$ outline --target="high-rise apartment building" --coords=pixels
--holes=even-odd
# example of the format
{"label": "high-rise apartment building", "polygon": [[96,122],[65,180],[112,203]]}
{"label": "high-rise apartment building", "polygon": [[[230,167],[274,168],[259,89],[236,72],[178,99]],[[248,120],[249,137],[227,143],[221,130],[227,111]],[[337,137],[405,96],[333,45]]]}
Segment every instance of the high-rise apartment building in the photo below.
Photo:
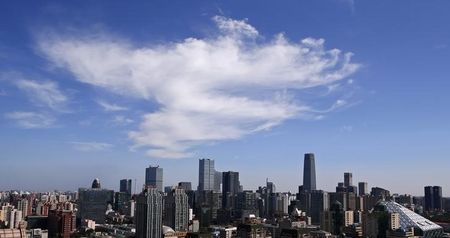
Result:
{"label": "high-rise apartment building", "polygon": [[199,162],[199,176],[198,191],[213,191],[215,187],[215,173],[216,173],[214,165],[214,160],[210,159],[200,159]]}
{"label": "high-rise apartment building", "polygon": [[162,192],[163,190],[163,169],[158,166],[149,166],[146,170],[145,184],[147,187],[150,186],[158,189],[158,191]]}
{"label": "high-rise apartment building", "polygon": [[188,197],[184,190],[180,188],[176,188],[169,192],[165,198],[164,207],[165,207],[164,224],[165,225],[170,227],[176,231],[188,231],[189,214],[189,210]]}
{"label": "high-rise apartment building", "polygon": [[303,183],[303,189],[307,191],[317,190],[316,189],[316,181],[315,162],[315,157],[313,153],[308,153],[304,155],[304,164]]}
{"label": "high-rise apartment building", "polygon": [[161,238],[162,232],[163,203],[163,199],[162,195],[158,189],[150,186],[145,189],[142,193],[137,196],[136,201],[136,210],[135,214],[136,230],[136,238]]}
{"label": "high-rise apartment building", "polygon": [[29,214],[28,215],[29,209],[29,201],[25,198],[24,198],[20,200],[19,199],[17,207],[22,213],[22,219],[25,219]]}
{"label": "high-rise apartment building", "polygon": [[70,238],[70,234],[74,232],[76,228],[76,218],[75,213],[74,211],[64,210],[52,210],[49,212],[48,219],[48,233],[49,237],[68,238]]}

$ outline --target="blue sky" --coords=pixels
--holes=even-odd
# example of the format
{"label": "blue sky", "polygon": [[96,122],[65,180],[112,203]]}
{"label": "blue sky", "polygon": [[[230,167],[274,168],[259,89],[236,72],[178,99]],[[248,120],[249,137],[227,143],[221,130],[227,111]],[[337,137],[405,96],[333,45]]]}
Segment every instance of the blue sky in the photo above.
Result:
{"label": "blue sky", "polygon": [[98,176],[104,186],[116,189],[121,178],[137,178],[139,187],[142,183],[146,166],[158,164],[164,168],[164,184],[169,185],[182,181],[192,181],[195,187],[198,179],[198,158],[206,157],[215,159],[217,169],[238,171],[245,189],[255,189],[269,178],[283,191],[295,191],[301,182],[303,153],[310,152],[316,153],[318,187],[332,192],[346,171],[353,172],[354,182],[367,181],[370,186],[380,186],[395,192],[422,195],[424,185],[441,185],[448,196],[450,132],[448,61],[450,56],[449,1],[358,1],[344,0],[312,1],[147,1],[128,3],[117,1],[65,2],[5,2],[0,4],[0,158],[1,166],[0,189],[48,190],[52,189],[71,190],[88,185]]}

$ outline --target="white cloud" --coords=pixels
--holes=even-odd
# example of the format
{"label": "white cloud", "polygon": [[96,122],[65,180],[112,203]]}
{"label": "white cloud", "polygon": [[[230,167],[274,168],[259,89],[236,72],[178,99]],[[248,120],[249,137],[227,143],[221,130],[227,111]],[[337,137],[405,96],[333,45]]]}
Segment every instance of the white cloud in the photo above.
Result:
{"label": "white cloud", "polygon": [[[59,37],[41,38],[39,44],[42,51],[51,62],[71,72],[79,81],[109,90],[121,95],[155,101],[160,107],[144,115],[138,129],[128,134],[136,147],[147,147],[149,156],[169,158],[188,157],[193,146],[216,141],[235,139],[263,130],[268,130],[288,119],[311,114],[316,117],[320,114],[309,106],[307,102],[299,102],[290,94],[298,93],[301,89],[332,85],[350,76],[358,69],[359,65],[351,62],[352,53],[345,53],[337,49],[325,50],[323,39],[307,38],[297,43],[288,41],[284,35],[278,34],[273,40],[262,42],[259,32],[245,21],[234,20],[222,17],[213,17],[220,33],[216,36],[202,39],[189,38],[179,42],[137,47],[121,39],[104,36],[73,37],[69,36]],[[343,102],[337,101],[332,107],[341,107]]]}
{"label": "white cloud", "polygon": [[239,37],[243,36],[250,37],[257,37],[259,33],[258,32],[254,27],[248,24],[246,19],[244,20],[237,20],[231,19],[221,16],[214,16],[213,19],[220,30],[226,34],[235,37]]}
{"label": "white cloud", "polygon": [[18,126],[26,129],[41,128],[48,128],[53,126],[55,122],[54,118],[48,115],[34,112],[24,112],[16,111],[18,112],[14,112],[6,113],[5,116],[7,118],[15,121]]}
{"label": "white cloud", "polygon": [[96,142],[69,142],[73,147],[74,149],[85,152],[97,151],[101,151],[109,149],[113,146],[112,144]]}
{"label": "white cloud", "polygon": [[26,92],[32,101],[34,103],[41,106],[46,106],[56,111],[66,111],[65,107],[68,100],[68,98],[60,91],[57,83],[52,81],[40,81],[21,79],[16,79],[14,83],[20,89]]}
{"label": "white cloud", "polygon": [[99,100],[98,102],[97,100],[97,104],[101,106],[102,107],[104,111],[109,112],[120,111],[129,110],[126,107],[120,106],[116,104],[112,104],[104,101]]}
{"label": "white cloud", "polygon": [[117,115],[115,116],[114,116],[113,120],[112,120],[114,124],[123,126],[128,125],[134,122],[135,121],[122,115]]}

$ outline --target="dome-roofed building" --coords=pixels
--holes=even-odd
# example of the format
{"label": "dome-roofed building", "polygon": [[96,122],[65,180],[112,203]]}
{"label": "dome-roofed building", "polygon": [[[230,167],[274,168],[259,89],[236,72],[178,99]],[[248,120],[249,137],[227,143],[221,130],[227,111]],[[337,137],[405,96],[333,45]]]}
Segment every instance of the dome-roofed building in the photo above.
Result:
{"label": "dome-roofed building", "polygon": [[98,178],[96,178],[92,183],[92,188],[95,189],[100,189],[101,187],[100,182]]}
{"label": "dome-roofed building", "polygon": [[175,233],[175,232],[171,227],[167,226],[162,226],[163,234],[165,235],[169,233]]}

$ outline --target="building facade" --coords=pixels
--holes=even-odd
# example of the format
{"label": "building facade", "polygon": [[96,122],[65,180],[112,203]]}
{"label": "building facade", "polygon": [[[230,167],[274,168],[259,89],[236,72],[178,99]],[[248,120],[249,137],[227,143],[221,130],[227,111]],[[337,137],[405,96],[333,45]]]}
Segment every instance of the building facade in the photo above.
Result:
{"label": "building facade", "polygon": [[136,201],[136,210],[135,214],[136,230],[136,238],[161,238],[162,233],[163,203],[163,196],[157,188],[151,187],[147,187],[141,194],[137,196]]}
{"label": "building facade", "polygon": [[200,159],[199,162],[199,174],[198,191],[212,191],[214,190],[215,182],[215,173],[214,160],[210,159]]}

